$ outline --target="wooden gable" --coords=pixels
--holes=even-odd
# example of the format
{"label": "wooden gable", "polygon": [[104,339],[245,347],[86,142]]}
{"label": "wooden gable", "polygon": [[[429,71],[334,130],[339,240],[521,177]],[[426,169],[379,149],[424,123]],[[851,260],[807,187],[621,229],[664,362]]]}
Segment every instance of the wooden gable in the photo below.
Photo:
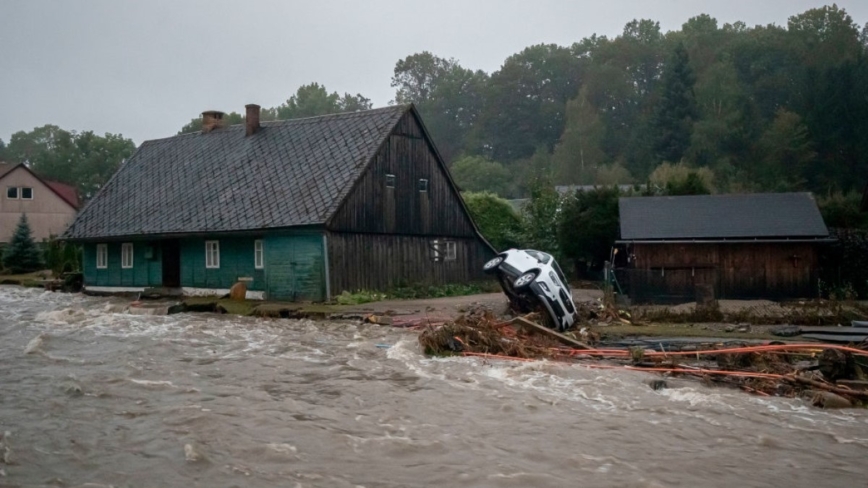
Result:
{"label": "wooden gable", "polygon": [[477,237],[476,229],[444,164],[435,149],[415,110],[408,110],[396,125],[390,135],[384,142],[364,173],[326,226],[332,231],[412,235],[425,235],[451,237]]}

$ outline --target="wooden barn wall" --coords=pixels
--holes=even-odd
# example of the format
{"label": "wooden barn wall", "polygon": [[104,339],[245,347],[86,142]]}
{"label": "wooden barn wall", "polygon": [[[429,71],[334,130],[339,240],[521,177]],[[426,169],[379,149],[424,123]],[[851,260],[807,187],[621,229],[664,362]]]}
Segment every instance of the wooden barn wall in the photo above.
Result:
{"label": "wooden barn wall", "polygon": [[816,246],[809,243],[735,243],[731,244],[635,244],[631,251],[635,258],[632,269],[628,271],[631,291],[634,301],[678,301],[695,299],[695,284],[713,284],[716,298],[790,298],[813,297],[816,293],[818,271]]}
{"label": "wooden barn wall", "polygon": [[[369,290],[387,290],[394,287],[418,284],[432,284],[465,283],[486,278],[481,269],[486,260],[493,256],[492,251],[477,238],[457,238],[371,234],[341,233],[332,232],[327,235],[331,291],[334,296],[344,291]],[[443,261],[446,240],[456,241],[457,259],[453,261]],[[441,257],[439,261],[433,261],[432,239],[440,241]]]}
{"label": "wooden barn wall", "polygon": [[[449,183],[446,175],[415,117],[409,111],[399,122],[374,159],[371,165],[330,222],[329,229],[335,231],[413,235],[430,235],[460,237],[474,237],[475,233],[470,219],[463,210],[459,196]],[[395,188],[386,188],[386,174],[395,175]],[[419,191],[419,179],[428,179],[428,190],[424,193]]]}

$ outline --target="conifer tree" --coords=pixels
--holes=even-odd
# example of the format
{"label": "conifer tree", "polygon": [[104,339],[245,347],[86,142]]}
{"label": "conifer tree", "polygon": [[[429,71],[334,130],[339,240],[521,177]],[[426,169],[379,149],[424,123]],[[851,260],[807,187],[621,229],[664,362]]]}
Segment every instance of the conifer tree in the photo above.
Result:
{"label": "conifer tree", "polygon": [[40,250],[33,240],[30,228],[25,214],[22,214],[10,243],[8,244],[3,253],[2,260],[4,267],[13,273],[27,273],[40,270],[42,267],[42,258]]}
{"label": "conifer tree", "polygon": [[693,88],[695,79],[689,64],[688,54],[683,44],[679,43],[676,47],[669,65],[664,72],[662,82],[662,93],[655,116],[655,125],[658,132],[655,147],[659,161],[666,161],[674,163],[680,162],[690,143],[693,123],[697,117],[696,103]]}

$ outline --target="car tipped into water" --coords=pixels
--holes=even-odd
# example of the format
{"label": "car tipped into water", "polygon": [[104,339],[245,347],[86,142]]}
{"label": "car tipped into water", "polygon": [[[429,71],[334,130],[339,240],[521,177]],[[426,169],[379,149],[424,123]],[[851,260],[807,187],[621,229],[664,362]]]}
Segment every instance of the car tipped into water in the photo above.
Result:
{"label": "car tipped into water", "polygon": [[499,254],[483,265],[483,271],[495,275],[513,307],[524,313],[528,313],[539,310],[545,312],[547,326],[561,331],[571,328],[575,322],[575,307],[569,286],[560,267],[552,256],[542,251],[511,249]]}

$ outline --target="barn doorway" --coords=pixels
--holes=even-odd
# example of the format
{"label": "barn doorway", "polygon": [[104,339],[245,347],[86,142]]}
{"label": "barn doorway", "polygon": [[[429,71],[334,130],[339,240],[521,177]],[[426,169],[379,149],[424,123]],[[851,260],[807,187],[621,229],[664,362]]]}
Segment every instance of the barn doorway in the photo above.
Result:
{"label": "barn doorway", "polygon": [[162,258],[162,286],[168,288],[178,288],[181,286],[180,257],[180,241],[176,239],[162,241],[162,246],[161,250]]}

